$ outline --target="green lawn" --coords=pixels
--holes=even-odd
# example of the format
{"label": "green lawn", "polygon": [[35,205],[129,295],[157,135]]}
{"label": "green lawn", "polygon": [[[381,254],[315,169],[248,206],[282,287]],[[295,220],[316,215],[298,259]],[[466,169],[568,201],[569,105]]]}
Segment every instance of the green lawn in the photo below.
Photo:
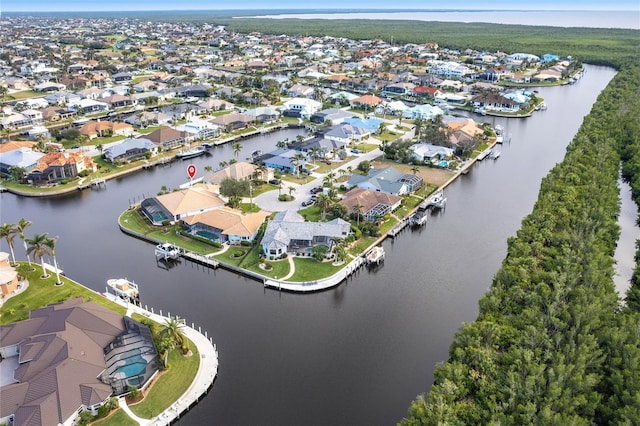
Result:
{"label": "green lawn", "polygon": [[200,356],[196,346],[191,341],[187,339],[190,348],[193,353],[190,357],[183,356],[181,350],[175,349],[169,352],[168,360],[169,368],[158,377],[141,403],[129,406],[137,416],[149,419],[158,415],[178,400],[184,393],[192,383],[198,370],[200,361]]}
{"label": "green lawn", "polygon": [[49,271],[49,278],[41,279],[42,269],[39,264],[32,263],[32,268],[25,262],[19,262],[17,270],[19,274],[27,279],[29,283],[28,288],[22,293],[7,300],[0,308],[0,324],[6,324],[27,319],[31,310],[37,309],[53,303],[61,302],[70,298],[81,297],[86,301],[91,301],[108,308],[123,315],[126,313],[126,308],[113,302],[98,294],[74,282],[63,276],[59,276],[64,285],[60,286],[55,286],[57,276]]}
{"label": "green lawn", "polygon": [[137,426],[138,424],[135,420],[131,419],[122,409],[117,409],[112,415],[106,418],[91,423],[92,426]]}
{"label": "green lawn", "polygon": [[120,224],[127,229],[140,233],[148,237],[159,241],[168,242],[177,245],[182,248],[195,253],[204,254],[214,253],[220,250],[212,245],[181,235],[176,232],[180,229],[179,225],[163,227],[165,226],[158,227],[150,225],[144,217],[139,212],[139,208],[124,211],[118,219]]}
{"label": "green lawn", "polygon": [[328,277],[332,275],[342,268],[345,265],[335,266],[329,261],[325,262],[320,262],[312,258],[304,258],[294,257],[295,269],[295,273],[288,281],[298,282],[311,281]]}
{"label": "green lawn", "polygon": [[257,263],[246,268],[250,270],[272,278],[283,277],[290,273],[290,267],[289,263],[287,259],[282,259],[280,260],[267,261],[272,265],[272,269],[267,271],[260,268]]}

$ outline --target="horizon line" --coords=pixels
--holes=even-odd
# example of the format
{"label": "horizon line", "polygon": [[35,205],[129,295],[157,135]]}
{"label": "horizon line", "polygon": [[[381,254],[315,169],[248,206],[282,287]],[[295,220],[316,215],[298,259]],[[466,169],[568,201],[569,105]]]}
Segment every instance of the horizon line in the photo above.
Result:
{"label": "horizon line", "polygon": [[614,12],[638,12],[638,10],[630,9],[505,9],[489,8],[485,9],[471,8],[389,8],[384,7],[368,8],[353,7],[315,8],[300,7],[298,8],[230,8],[226,9],[220,8],[214,8],[204,9],[200,8],[172,9],[124,9],[114,10],[106,9],[82,10],[4,10],[3,13],[80,13],[103,12],[157,12],[212,11],[326,11],[324,12],[337,11],[353,10],[362,11],[413,11],[436,12],[605,12],[609,11]]}

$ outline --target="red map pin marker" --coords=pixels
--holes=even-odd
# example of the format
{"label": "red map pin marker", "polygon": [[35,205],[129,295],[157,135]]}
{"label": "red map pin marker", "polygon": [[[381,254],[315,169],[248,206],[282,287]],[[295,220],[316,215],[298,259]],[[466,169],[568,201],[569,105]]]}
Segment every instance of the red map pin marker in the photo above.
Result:
{"label": "red map pin marker", "polygon": [[188,177],[192,179],[195,175],[197,171],[197,169],[195,165],[193,164],[189,164],[187,168]]}

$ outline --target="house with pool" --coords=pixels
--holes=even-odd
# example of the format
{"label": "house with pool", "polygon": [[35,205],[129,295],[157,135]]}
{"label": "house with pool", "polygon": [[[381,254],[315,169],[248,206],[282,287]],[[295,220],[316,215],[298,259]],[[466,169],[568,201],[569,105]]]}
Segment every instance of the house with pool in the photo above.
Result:
{"label": "house with pool", "polygon": [[243,241],[252,242],[258,233],[261,225],[271,213],[263,211],[252,213],[243,213],[242,211],[226,207],[225,207],[186,217],[182,221],[184,230],[189,233],[213,241],[221,243],[229,242],[231,244],[237,244]]}
{"label": "house with pool", "polygon": [[70,426],[76,424],[82,411],[89,410],[95,415],[98,409],[108,398],[127,393],[133,385],[140,389],[144,388],[159,369],[158,355],[148,327],[92,302],[83,302],[82,298],[76,298],[31,311],[30,319],[0,326],[0,355],[3,359],[0,365],[0,424],[45,426],[52,425]]}
{"label": "house with pool", "polygon": [[326,245],[331,251],[336,239],[346,238],[350,231],[350,223],[338,218],[328,222],[308,222],[297,212],[290,210],[286,210],[276,214],[273,219],[269,220],[261,243],[262,251],[265,257],[275,259],[287,254],[305,254],[311,256],[313,247],[317,245]]}
{"label": "house with pool", "polygon": [[153,225],[160,226],[164,221],[175,222],[187,217],[223,207],[226,202],[218,196],[216,185],[196,184],[188,188],[144,199],[141,203],[141,211]]}

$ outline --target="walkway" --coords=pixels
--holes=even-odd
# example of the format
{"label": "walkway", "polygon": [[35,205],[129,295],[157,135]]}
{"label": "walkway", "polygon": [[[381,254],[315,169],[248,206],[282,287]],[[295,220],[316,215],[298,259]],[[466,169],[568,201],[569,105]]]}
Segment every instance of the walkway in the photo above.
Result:
{"label": "walkway", "polygon": [[285,276],[280,279],[284,281],[285,281],[295,274],[295,263],[292,255],[289,254],[287,257],[290,267],[290,269],[289,273]]}

